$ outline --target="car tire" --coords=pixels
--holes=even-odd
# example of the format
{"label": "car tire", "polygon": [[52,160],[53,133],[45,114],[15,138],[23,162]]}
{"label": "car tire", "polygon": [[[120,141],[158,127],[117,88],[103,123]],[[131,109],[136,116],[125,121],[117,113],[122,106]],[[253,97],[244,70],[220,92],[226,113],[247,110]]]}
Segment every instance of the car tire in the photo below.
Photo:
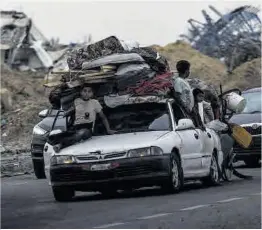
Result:
{"label": "car tire", "polygon": [[66,187],[56,187],[52,186],[52,189],[55,200],[59,202],[64,202],[71,201],[75,194],[75,193],[74,189]]}
{"label": "car tire", "polygon": [[32,161],[33,165],[34,173],[37,179],[44,179],[46,178],[45,171],[44,161],[42,160],[35,160],[33,159]]}
{"label": "car tire", "polygon": [[210,171],[208,176],[202,179],[202,183],[207,186],[215,186],[220,184],[221,175],[217,158],[215,154],[213,152],[211,160]]}
{"label": "car tire", "polygon": [[260,165],[260,159],[257,157],[251,157],[249,158],[244,160],[245,163],[247,167],[251,167],[251,168],[255,167],[259,167]]}
{"label": "car tire", "polygon": [[177,154],[173,153],[172,153],[170,157],[170,168],[169,177],[167,181],[162,187],[163,190],[169,193],[179,193],[182,188],[184,184],[183,171],[182,167],[181,162]]}

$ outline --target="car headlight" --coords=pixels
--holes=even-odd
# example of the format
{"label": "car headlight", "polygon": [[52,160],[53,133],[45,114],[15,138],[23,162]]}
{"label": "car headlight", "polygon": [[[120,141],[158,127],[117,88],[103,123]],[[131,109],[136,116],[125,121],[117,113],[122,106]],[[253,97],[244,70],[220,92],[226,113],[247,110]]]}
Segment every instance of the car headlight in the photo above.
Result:
{"label": "car headlight", "polygon": [[48,132],[37,125],[33,128],[33,134],[36,135],[43,135],[47,133]]}
{"label": "car headlight", "polygon": [[128,157],[136,157],[153,156],[161,155],[163,154],[163,150],[161,148],[153,146],[153,147],[142,148],[138,149],[133,149],[128,151]]}
{"label": "car headlight", "polygon": [[76,161],[74,156],[61,155],[59,156],[53,156],[50,160],[50,165],[54,165],[69,164],[75,163]]}

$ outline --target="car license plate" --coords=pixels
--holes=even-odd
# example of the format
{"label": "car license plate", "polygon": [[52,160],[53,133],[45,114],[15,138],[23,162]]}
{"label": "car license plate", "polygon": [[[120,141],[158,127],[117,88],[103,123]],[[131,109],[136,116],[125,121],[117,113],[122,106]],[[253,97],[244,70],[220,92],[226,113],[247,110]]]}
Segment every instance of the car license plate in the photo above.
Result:
{"label": "car license plate", "polygon": [[110,168],[111,164],[98,164],[96,165],[92,165],[91,167],[91,171],[97,171],[108,170]]}

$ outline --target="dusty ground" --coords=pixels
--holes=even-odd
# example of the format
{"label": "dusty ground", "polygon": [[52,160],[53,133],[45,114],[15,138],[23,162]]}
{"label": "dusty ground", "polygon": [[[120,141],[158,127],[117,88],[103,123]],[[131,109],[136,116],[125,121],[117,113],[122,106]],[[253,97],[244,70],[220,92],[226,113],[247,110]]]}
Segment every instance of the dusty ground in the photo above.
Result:
{"label": "dusty ground", "polygon": [[[43,87],[44,75],[39,73],[30,73],[13,71],[2,65],[1,72],[1,88],[7,88],[11,93],[13,101],[13,110],[8,112],[1,111],[1,142],[5,147],[15,149],[29,149],[31,135],[33,126],[39,121],[38,114],[41,110],[46,108],[48,105],[47,97],[48,93]],[[191,76],[205,80],[218,87],[221,82],[226,88],[239,87],[242,89],[259,86],[261,85],[261,58],[255,59],[240,66],[230,75],[227,74],[225,65],[218,60],[211,58],[200,53],[189,45],[182,42],[170,43],[164,47],[154,46],[159,52],[167,58],[172,69],[175,70],[175,65],[178,60],[185,59],[189,60],[192,64],[191,69]]]}
{"label": "dusty ground", "polygon": [[21,73],[14,71],[12,71],[7,68],[2,66],[1,71],[1,88],[7,88],[11,93],[13,101],[13,106],[11,111],[1,111],[1,141],[5,147],[22,148],[29,148],[29,145],[33,126],[39,121],[37,113],[48,106],[47,94],[42,84],[44,76],[36,73]]}

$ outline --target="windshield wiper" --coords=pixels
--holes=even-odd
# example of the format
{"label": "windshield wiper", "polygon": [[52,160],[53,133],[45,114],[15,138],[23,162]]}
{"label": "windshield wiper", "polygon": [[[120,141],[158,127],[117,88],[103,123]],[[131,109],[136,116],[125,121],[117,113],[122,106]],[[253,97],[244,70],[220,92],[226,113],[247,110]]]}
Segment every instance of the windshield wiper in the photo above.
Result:
{"label": "windshield wiper", "polygon": [[250,113],[250,114],[261,113],[261,111],[253,111],[251,112]]}
{"label": "windshield wiper", "polygon": [[142,132],[151,131],[147,129],[132,128],[131,129],[127,129],[117,130],[117,133],[123,133],[138,132]]}

